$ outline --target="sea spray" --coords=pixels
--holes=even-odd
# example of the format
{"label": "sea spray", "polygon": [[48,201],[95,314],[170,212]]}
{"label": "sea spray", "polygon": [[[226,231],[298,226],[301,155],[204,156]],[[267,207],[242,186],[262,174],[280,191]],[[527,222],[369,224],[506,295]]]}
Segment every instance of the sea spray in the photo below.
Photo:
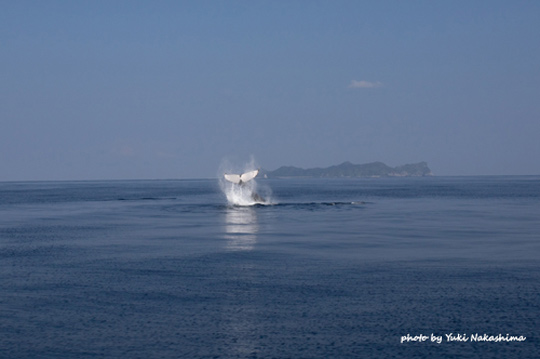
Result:
{"label": "sea spray", "polygon": [[257,203],[254,198],[254,195],[256,187],[256,182],[253,180],[249,182],[242,185],[237,185],[233,183],[228,182],[222,178],[220,181],[220,186],[222,190],[226,197],[229,204],[239,206],[251,206]]}

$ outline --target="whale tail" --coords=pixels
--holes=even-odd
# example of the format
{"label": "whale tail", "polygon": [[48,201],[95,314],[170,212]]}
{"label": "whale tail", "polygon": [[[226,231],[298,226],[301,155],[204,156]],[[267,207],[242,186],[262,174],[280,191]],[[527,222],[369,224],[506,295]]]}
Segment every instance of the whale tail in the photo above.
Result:
{"label": "whale tail", "polygon": [[225,179],[230,182],[241,185],[251,180],[256,177],[259,171],[258,169],[252,171],[246,172],[242,174],[224,174]]}

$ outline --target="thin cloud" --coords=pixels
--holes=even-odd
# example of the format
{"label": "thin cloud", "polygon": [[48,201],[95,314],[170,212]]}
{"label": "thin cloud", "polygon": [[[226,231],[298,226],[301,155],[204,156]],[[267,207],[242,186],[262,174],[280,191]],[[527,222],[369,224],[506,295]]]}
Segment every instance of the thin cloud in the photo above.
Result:
{"label": "thin cloud", "polygon": [[128,145],[123,145],[119,147],[118,147],[113,150],[117,156],[118,155],[124,157],[130,157],[134,155],[135,155],[135,149],[132,147]]}
{"label": "thin cloud", "polygon": [[360,81],[354,80],[353,79],[348,87],[349,88],[376,88],[381,87],[384,85],[382,83],[378,81],[376,82],[371,82],[363,80]]}

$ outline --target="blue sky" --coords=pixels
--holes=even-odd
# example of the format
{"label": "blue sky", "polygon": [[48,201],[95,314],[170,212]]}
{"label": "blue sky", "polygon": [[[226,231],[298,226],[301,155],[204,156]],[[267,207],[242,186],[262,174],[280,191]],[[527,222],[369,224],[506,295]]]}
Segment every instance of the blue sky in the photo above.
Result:
{"label": "blue sky", "polygon": [[426,160],[435,175],[481,175],[540,174],[540,1],[250,1],[2,1],[0,5],[0,180],[204,178],[215,177],[223,161],[242,164],[254,157],[258,166],[271,170],[283,165],[323,167],[347,161],[358,163],[381,161],[393,166]]}

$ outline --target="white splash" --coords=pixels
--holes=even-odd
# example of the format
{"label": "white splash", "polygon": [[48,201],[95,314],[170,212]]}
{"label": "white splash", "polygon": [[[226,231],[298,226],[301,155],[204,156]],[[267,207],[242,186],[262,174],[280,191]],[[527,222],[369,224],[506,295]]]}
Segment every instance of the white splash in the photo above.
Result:
{"label": "white splash", "polygon": [[256,187],[256,182],[253,180],[245,184],[240,186],[233,183],[228,182],[224,180],[220,179],[220,186],[222,190],[226,197],[229,204],[239,206],[251,206],[259,203],[255,200],[254,195]]}

